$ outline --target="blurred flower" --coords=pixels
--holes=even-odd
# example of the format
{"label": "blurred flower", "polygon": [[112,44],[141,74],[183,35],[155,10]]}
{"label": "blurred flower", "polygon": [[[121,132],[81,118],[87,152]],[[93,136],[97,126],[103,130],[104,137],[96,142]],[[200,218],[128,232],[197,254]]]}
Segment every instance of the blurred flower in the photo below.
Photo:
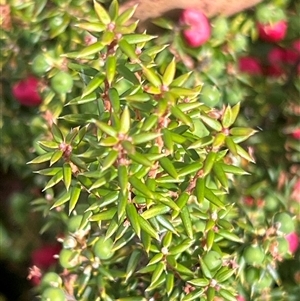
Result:
{"label": "blurred flower", "polygon": [[259,60],[253,57],[249,56],[247,56],[239,58],[239,67],[240,71],[253,75],[261,75],[262,73],[262,68],[260,63]]}
{"label": "blurred flower", "polygon": [[32,264],[42,269],[47,269],[51,266],[55,264],[57,260],[54,256],[55,255],[59,253],[62,247],[58,244],[52,244],[50,245],[45,245],[33,251],[31,255]]}
{"label": "blurred flower", "polygon": [[299,244],[299,238],[297,234],[298,233],[293,232],[289,234],[285,236],[285,237],[289,244],[289,250],[292,254],[296,252],[298,248]]}
{"label": "blurred flower", "polygon": [[258,22],[257,25],[260,39],[269,42],[278,42],[284,39],[287,31],[287,27],[288,27],[287,23],[284,19],[274,23],[262,23]]}
{"label": "blurred flower", "polygon": [[180,24],[184,27],[188,27],[183,29],[183,36],[187,44],[191,47],[198,47],[205,43],[209,39],[211,34],[211,30],[209,21],[205,15],[201,11],[193,9],[184,9],[180,17]]}

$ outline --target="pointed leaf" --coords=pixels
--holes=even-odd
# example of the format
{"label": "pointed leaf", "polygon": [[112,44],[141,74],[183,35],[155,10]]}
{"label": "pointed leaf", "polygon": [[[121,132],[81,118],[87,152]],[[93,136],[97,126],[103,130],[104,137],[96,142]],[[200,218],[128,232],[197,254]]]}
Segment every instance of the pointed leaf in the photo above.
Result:
{"label": "pointed leaf", "polygon": [[170,159],[166,157],[162,157],[164,158],[159,159],[159,162],[162,168],[171,176],[176,179],[178,178],[178,175],[176,170],[174,166],[170,160]]}
{"label": "pointed leaf", "polygon": [[157,231],[153,229],[150,223],[141,216],[138,216],[138,219],[141,229],[157,240],[159,240],[159,237]]}
{"label": "pointed leaf", "polygon": [[175,58],[174,56],[172,60],[166,68],[164,73],[162,81],[164,85],[169,86],[172,82],[174,78],[176,70],[176,63]]}
{"label": "pointed leaf", "polygon": [[93,44],[88,46],[78,53],[76,56],[77,59],[82,58],[86,58],[90,56],[100,52],[105,46],[106,45],[102,43],[104,42],[97,42]]}
{"label": "pointed leaf", "polygon": [[190,214],[188,208],[188,206],[184,206],[181,210],[180,213],[180,217],[181,219],[186,233],[190,239],[193,239],[193,226],[191,221]]}
{"label": "pointed leaf", "polygon": [[77,202],[78,202],[81,191],[81,187],[80,185],[76,185],[71,188],[70,193],[69,210],[69,216],[73,210],[76,206]]}
{"label": "pointed leaf", "polygon": [[[105,78],[105,76],[104,75],[99,73],[94,77],[84,89],[82,93],[81,99],[82,99],[90,94],[96,90],[103,82]],[[93,95],[92,96],[93,98]]]}
{"label": "pointed leaf", "polygon": [[99,19],[102,23],[107,25],[108,24],[111,22],[111,19],[109,15],[103,6],[94,0],[94,8],[97,15]]}
{"label": "pointed leaf", "polygon": [[139,238],[140,238],[141,232],[141,227],[139,223],[139,217],[138,219],[139,214],[138,214],[135,206],[131,203],[130,203],[126,205],[126,213],[127,217],[129,220],[131,225],[134,230],[134,231]]}
{"label": "pointed leaf", "polygon": [[69,163],[64,163],[63,168],[63,180],[67,191],[68,191],[71,183],[72,177],[72,169]]}
{"label": "pointed leaf", "polygon": [[54,175],[48,182],[45,186],[43,190],[44,191],[54,186],[60,182],[63,178],[63,171],[61,168],[60,171],[56,172],[58,173]]}

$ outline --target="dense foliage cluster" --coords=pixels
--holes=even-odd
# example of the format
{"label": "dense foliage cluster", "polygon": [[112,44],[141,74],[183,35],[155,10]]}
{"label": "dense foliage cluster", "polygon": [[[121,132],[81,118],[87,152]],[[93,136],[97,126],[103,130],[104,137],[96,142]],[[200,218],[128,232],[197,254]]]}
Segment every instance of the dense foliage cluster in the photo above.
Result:
{"label": "dense foliage cluster", "polygon": [[[299,22],[300,5],[294,1],[272,0],[264,2],[249,12],[243,12],[230,18],[218,16],[208,20],[204,13],[193,9],[183,10],[180,20],[157,19],[152,22],[161,28],[158,35],[138,32],[138,22],[131,21],[135,7],[123,11],[117,1],[55,0],[28,1],[8,0],[0,5],[2,14],[1,59],[2,74],[1,165],[3,171],[12,170],[28,183],[22,192],[10,195],[8,207],[13,224],[8,220],[0,223],[4,245],[0,257],[22,263],[31,252],[29,278],[34,286],[33,294],[45,300],[113,300],[126,301],[183,300],[296,300],[299,293],[300,271],[298,226],[300,197],[299,148],[300,130],[299,77],[300,71]],[[37,237],[28,242],[30,229],[34,224],[38,228]],[[22,235],[13,234],[13,225],[20,229]]]}

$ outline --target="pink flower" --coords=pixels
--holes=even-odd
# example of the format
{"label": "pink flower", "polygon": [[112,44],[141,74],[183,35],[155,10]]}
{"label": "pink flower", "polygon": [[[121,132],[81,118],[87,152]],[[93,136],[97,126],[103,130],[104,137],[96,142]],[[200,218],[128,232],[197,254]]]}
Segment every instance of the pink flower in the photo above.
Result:
{"label": "pink flower", "polygon": [[211,32],[210,24],[207,18],[201,11],[194,9],[185,9],[182,13],[179,21],[182,26],[187,27],[183,29],[183,36],[186,43],[191,47],[195,48],[200,46],[206,42],[210,38]]}
{"label": "pink flower", "polygon": [[37,267],[41,269],[47,269],[51,266],[55,264],[57,260],[54,256],[55,255],[60,253],[61,248],[62,247],[59,244],[45,245],[33,251],[31,255],[32,264]]}
{"label": "pink flower", "polygon": [[300,140],[300,128],[295,129],[292,133],[292,137],[297,140]]}
{"label": "pink flower", "polygon": [[283,63],[285,59],[286,53],[285,49],[284,49],[280,47],[273,47],[269,52],[267,56],[268,62],[272,65],[276,65],[281,64]]}
{"label": "pink flower", "polygon": [[19,103],[25,106],[35,106],[39,105],[42,101],[42,99],[39,93],[38,92],[39,79],[36,79],[38,78],[32,76],[28,76],[28,77],[14,84],[12,89],[12,93],[13,95]]}
{"label": "pink flower", "polygon": [[292,254],[296,252],[298,248],[299,244],[299,238],[297,234],[298,233],[293,232],[289,234],[285,236],[285,237],[289,244],[289,250],[291,254],[292,252]]}
{"label": "pink flower", "polygon": [[284,68],[280,68],[282,67],[275,65],[271,65],[273,66],[267,66],[264,71],[267,76],[274,77],[279,77],[285,73],[283,69]]}
{"label": "pink flower", "polygon": [[246,300],[242,295],[238,295],[236,299],[238,301],[246,301]]}
{"label": "pink flower", "polygon": [[300,39],[293,41],[292,45],[293,49],[297,51],[299,54],[300,52]]}
{"label": "pink flower", "polygon": [[262,23],[258,22],[257,25],[260,39],[269,42],[278,42],[284,39],[287,31],[287,27],[288,27],[286,20],[282,20],[272,24],[268,23]]}
{"label": "pink flower", "polygon": [[243,57],[239,58],[239,67],[240,71],[253,75],[261,75],[262,73],[262,68],[260,62],[256,58],[248,56]]}

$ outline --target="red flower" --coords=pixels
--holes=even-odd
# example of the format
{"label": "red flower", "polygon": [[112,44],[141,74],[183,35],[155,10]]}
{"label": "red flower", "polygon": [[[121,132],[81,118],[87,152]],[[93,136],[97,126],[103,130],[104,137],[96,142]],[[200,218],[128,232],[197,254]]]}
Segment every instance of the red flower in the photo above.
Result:
{"label": "red flower", "polygon": [[287,31],[287,27],[288,27],[286,20],[282,20],[272,24],[266,23],[262,23],[258,22],[257,25],[260,39],[269,42],[278,42],[284,39]]}
{"label": "red flower", "polygon": [[33,251],[31,255],[32,264],[40,268],[45,270],[56,263],[57,259],[53,257],[55,256],[53,255],[59,254],[61,247],[58,243],[53,245],[45,245]]}
{"label": "red flower", "polygon": [[292,137],[297,140],[300,140],[300,128],[295,129],[292,133]]}
{"label": "red flower", "polygon": [[205,43],[210,37],[211,33],[210,23],[205,15],[200,11],[193,9],[185,9],[182,13],[180,19],[180,24],[189,28],[183,29],[183,36],[187,44],[191,47],[198,47]]}
{"label": "red flower", "polygon": [[36,77],[30,76],[28,76],[28,77],[14,84],[12,89],[12,93],[13,95],[19,103],[25,106],[35,106],[39,105],[42,101],[42,99],[39,93],[38,92],[38,86],[40,81]]}
{"label": "red flower", "polygon": [[299,238],[297,234],[298,233],[293,232],[289,234],[285,236],[285,237],[289,244],[289,250],[292,254],[296,252],[299,246]]}
{"label": "red flower", "polygon": [[256,58],[248,56],[246,56],[240,58],[238,64],[239,62],[239,67],[240,71],[253,75],[261,75],[262,73],[262,68],[260,62]]}

